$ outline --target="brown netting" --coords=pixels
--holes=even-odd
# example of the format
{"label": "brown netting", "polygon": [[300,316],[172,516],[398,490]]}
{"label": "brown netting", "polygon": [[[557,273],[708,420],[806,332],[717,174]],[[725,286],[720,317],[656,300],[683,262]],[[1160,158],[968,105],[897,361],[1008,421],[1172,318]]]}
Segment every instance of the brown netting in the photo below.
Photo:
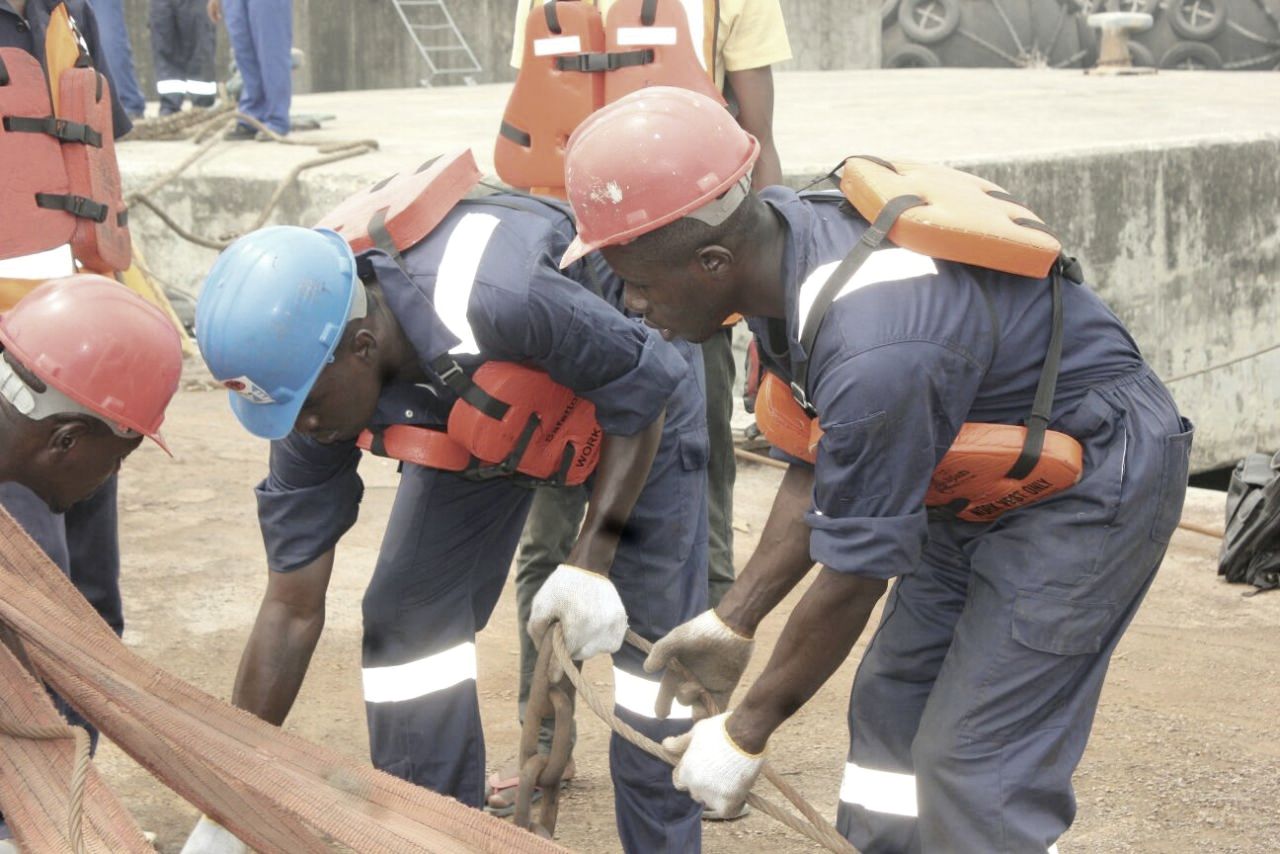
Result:
{"label": "brown netting", "polygon": [[322,852],[332,840],[360,852],[563,852],[563,848],[469,807],[368,767],[367,763],[306,742],[195,688],[127,650],[56,567],[7,514],[0,510],[0,619],[19,636],[37,672],[108,737],[171,788],[260,852]]}

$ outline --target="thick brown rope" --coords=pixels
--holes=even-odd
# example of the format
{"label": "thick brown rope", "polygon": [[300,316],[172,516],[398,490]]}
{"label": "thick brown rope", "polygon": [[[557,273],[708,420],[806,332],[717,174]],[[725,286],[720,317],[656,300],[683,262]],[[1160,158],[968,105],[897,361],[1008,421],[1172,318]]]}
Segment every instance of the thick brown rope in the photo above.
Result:
{"label": "thick brown rope", "polygon": [[[374,139],[366,139],[320,142],[291,139],[276,133],[252,117],[237,112],[232,116],[218,114],[211,120],[202,124],[196,138],[201,146],[173,169],[141,190],[128,194],[125,200],[128,206],[140,205],[151,211],[169,228],[185,241],[221,252],[242,234],[256,230],[264,225],[285,194],[297,181],[303,172],[321,166],[362,155],[378,149],[380,144]],[[201,236],[182,226],[152,198],[153,194],[170,184],[222,142],[221,134],[237,122],[250,125],[275,142],[287,145],[316,147],[320,156],[305,161],[293,167],[287,175],[277,183],[272,195],[251,226],[241,232],[215,237]]]}
{"label": "thick brown rope", "polygon": [[[856,849],[810,804],[765,761],[761,775],[777,788],[803,815],[803,819],[754,792],[748,794],[747,803],[830,851],[840,854],[857,854]],[[561,670],[590,709],[615,732],[633,745],[674,766],[680,757],[616,717],[612,709],[603,702],[580,673],[565,644],[562,630],[558,623],[553,623],[550,630],[551,649],[559,668],[544,668],[534,677],[544,676],[544,680],[557,675],[548,671]],[[625,640],[646,653],[652,648],[650,643],[629,630]],[[540,776],[537,783],[551,788],[544,790],[544,798],[558,787],[559,780],[545,780]],[[525,718],[535,722],[533,728],[536,733],[536,722],[541,718],[531,703]],[[713,715],[718,711],[705,690],[703,701]],[[539,828],[549,832],[554,826]],[[557,707],[557,720],[563,712]],[[522,787],[526,784],[522,772]],[[552,752],[557,751],[553,740]],[[571,708],[564,711],[571,715]],[[672,666],[682,669],[677,663]]]}
{"label": "thick brown rope", "polygon": [[91,761],[89,736],[85,728],[66,726],[38,726],[7,719],[0,719],[0,734],[16,738],[51,741],[72,738],[75,743],[75,755],[70,784],[68,802],[67,835],[75,854],[86,854],[87,850],[82,832],[84,793]]}

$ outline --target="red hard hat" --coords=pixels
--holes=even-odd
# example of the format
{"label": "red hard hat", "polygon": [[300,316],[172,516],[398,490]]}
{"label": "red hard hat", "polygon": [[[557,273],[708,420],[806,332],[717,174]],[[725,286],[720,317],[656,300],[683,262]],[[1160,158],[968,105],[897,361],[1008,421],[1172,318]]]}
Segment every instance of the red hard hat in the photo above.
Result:
{"label": "red hard hat", "polygon": [[673,87],[649,87],[630,94],[594,113],[572,133],[566,151],[566,191],[578,223],[578,234],[560,263],[562,268],[600,247],[622,244],[688,215],[718,198],[748,174],[759,153],[759,141],[742,129],[720,103],[690,90]]}
{"label": "red hard hat", "polygon": [[123,285],[99,275],[79,274],[42,283],[0,317],[0,342],[31,374],[108,422],[148,436],[168,452],[159,431],[167,405],[177,389],[182,367],[181,339],[167,316]]}

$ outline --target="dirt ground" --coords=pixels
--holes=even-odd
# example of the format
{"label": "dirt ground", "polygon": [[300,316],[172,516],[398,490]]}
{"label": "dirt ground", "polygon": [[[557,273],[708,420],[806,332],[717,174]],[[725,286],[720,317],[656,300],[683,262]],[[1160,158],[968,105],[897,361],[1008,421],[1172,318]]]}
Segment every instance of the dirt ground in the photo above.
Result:
{"label": "dirt ground", "polygon": [[[1280,594],[1244,598],[1241,587],[1221,584],[1214,571],[1217,540],[1180,530],[1159,578],[1115,657],[1088,751],[1077,775],[1079,819],[1059,845],[1061,852],[1273,852],[1280,848],[1280,741],[1275,738],[1275,710],[1280,704],[1276,649],[1280,649]],[[236,425],[221,392],[183,391],[164,426],[176,460],[147,445],[127,462],[120,489],[128,646],[216,696],[228,697],[243,643],[256,613],[266,572],[251,487],[265,472],[267,446]],[[394,468],[382,460],[363,463],[366,491],[360,521],[341,546],[330,594],[326,630],[287,728],[308,738],[357,755],[367,755],[359,672],[360,597],[374,560],[396,483]],[[861,645],[816,698],[778,733],[771,747],[775,762],[819,809],[832,816],[847,748],[844,710]],[[579,709],[578,777],[567,791],[560,813],[559,840],[581,851],[616,851],[604,726],[587,711]],[[492,769],[513,756],[519,736],[515,712],[517,650],[513,585],[509,585],[489,626],[479,639],[479,688]],[[157,832],[160,852],[177,852],[197,813],[108,743],[98,754],[98,766],[144,828]],[[737,822],[705,827],[707,852],[810,851],[809,845],[761,814]],[[780,476],[776,469],[742,464],[736,488],[736,549],[739,566],[753,548]],[[1221,525],[1221,494],[1196,491],[1186,518],[1211,527]],[[752,673],[759,668],[797,597],[793,596],[764,624]],[[598,659],[587,666],[588,677],[603,691],[609,687],[608,662]]]}

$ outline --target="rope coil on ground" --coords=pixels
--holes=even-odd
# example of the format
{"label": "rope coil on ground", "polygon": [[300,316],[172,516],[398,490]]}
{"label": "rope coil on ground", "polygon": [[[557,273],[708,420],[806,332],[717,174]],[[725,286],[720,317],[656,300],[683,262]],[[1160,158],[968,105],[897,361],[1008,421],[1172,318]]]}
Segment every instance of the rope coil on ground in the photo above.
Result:
{"label": "rope coil on ground", "polygon": [[[571,750],[570,733],[572,706],[562,682],[566,679],[596,715],[616,733],[637,747],[674,766],[681,758],[617,718],[583,678],[566,647],[560,625],[553,622],[547,637],[551,642],[541,644],[522,732],[520,761],[521,777],[515,816],[516,825],[549,836],[554,830],[561,778]],[[802,818],[754,792],[748,794],[747,803],[826,849],[839,854],[857,854],[856,849],[793,787],[766,760],[761,773],[801,814]],[[539,723],[549,712],[554,712],[556,725],[550,754],[544,760],[536,755]],[[543,788],[543,805],[539,823],[532,822],[530,816],[531,796],[535,785]],[[629,630],[625,640],[647,654],[651,647],[649,642]],[[719,712],[705,690],[702,699],[711,715]]]}

